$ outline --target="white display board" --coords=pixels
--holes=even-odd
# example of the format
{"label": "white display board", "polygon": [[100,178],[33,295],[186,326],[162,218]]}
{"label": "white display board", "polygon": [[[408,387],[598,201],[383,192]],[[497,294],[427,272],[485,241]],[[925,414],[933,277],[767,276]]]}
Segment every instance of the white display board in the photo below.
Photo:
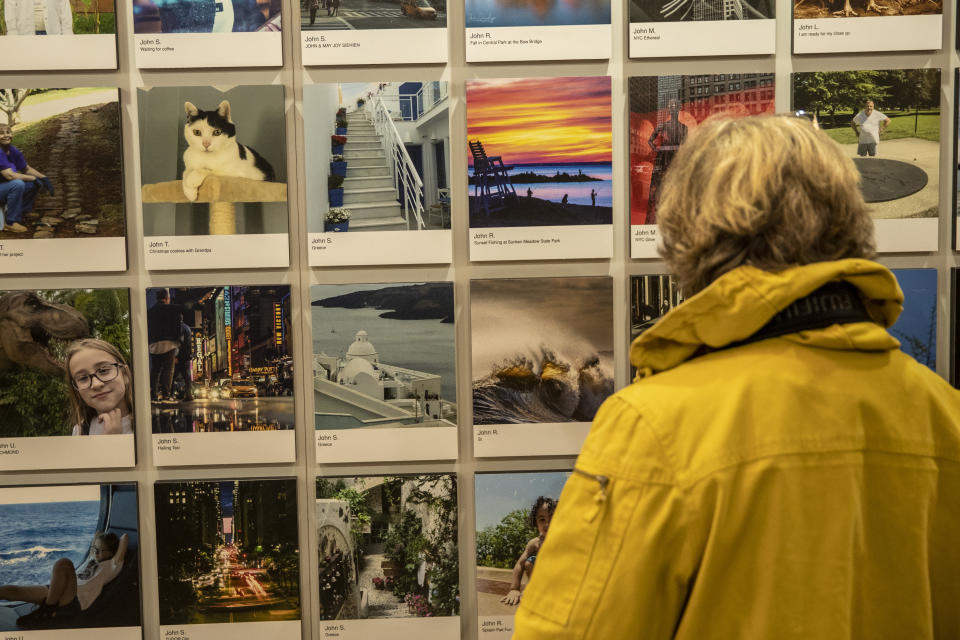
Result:
{"label": "white display board", "polygon": [[773,54],[775,50],[775,19],[756,19],[752,20],[733,20],[666,22],[636,22],[629,25],[629,54],[631,58],[711,56],[730,55],[754,55]]}
{"label": "white display board", "polygon": [[217,269],[272,267],[285,267],[289,265],[288,235],[284,233],[269,234],[163,236],[145,236],[143,246],[144,260],[147,270]]}
{"label": "white display board", "polygon": [[278,67],[282,65],[282,41],[280,31],[268,32],[202,33],[138,34],[134,36],[137,68],[148,69],[208,68],[219,67]]}
{"label": "white display board", "polygon": [[19,471],[41,469],[82,469],[105,468],[130,468],[135,466],[135,443],[133,434],[113,434],[109,435],[67,436],[47,436],[6,438],[0,437],[0,471]]}
{"label": "white display board", "polygon": [[294,462],[296,458],[294,429],[273,431],[222,432],[160,434],[156,433],[152,436],[154,464],[158,466],[178,466],[271,463]]}
{"label": "white display board", "polygon": [[368,64],[374,65],[395,64],[446,63],[448,58],[447,28],[418,28],[414,29],[355,29],[333,30],[301,30],[301,43],[303,64],[309,66],[347,65]]}
{"label": "white display board", "polygon": [[942,14],[930,15],[890,16],[834,18],[793,19],[793,53],[802,54],[938,50],[942,45]]}
{"label": "white display board", "polygon": [[611,24],[592,24],[586,25],[528,26],[492,27],[480,29],[466,28],[466,54],[468,62],[489,62],[551,60],[604,59],[611,56]]}
{"label": "white display board", "polygon": [[612,225],[592,225],[570,226],[472,228],[470,232],[470,258],[474,261],[521,260],[549,260],[579,258],[608,258],[612,256]]}
{"label": "white display board", "polygon": [[117,68],[117,34],[77,34],[68,35],[0,36],[0,57],[11,62],[17,61],[9,70],[25,71],[112,70]]}
{"label": "white display board", "polygon": [[83,238],[12,239],[0,241],[0,273],[42,273],[84,271],[91,272],[125,271],[127,267],[126,250],[126,239],[122,237],[93,237]]}

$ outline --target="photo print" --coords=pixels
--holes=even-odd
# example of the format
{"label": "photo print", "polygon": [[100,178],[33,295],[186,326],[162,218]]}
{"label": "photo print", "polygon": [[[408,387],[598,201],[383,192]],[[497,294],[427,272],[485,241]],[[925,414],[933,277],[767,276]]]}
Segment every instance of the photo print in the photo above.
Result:
{"label": "photo print", "polygon": [[134,34],[217,34],[279,31],[281,26],[281,0],[234,0],[224,3],[213,3],[200,0],[179,0],[175,1],[155,0],[133,0]]}
{"label": "photo print", "polygon": [[932,370],[936,371],[937,329],[937,269],[892,269],[904,294],[903,310],[895,323],[887,330],[900,342],[901,350]]}
{"label": "photo print", "polygon": [[576,455],[599,405],[614,391],[613,314],[612,278],[606,277],[558,277],[543,278],[472,280],[470,284],[471,297],[473,418],[476,455],[515,455],[519,444],[528,455]]}
{"label": "photo print", "polygon": [[861,175],[861,187],[876,228],[878,252],[934,251],[938,245],[940,126],[940,69],[935,69],[883,70],[793,73],[793,109],[801,111],[848,153]]}
{"label": "photo print", "polygon": [[773,54],[775,49],[775,2],[771,0],[629,0],[630,37],[630,57],[737,55],[754,54]]}
{"label": "photo print", "polygon": [[439,63],[447,61],[447,0],[299,0],[303,65]]}
{"label": "photo print", "polygon": [[453,282],[416,283],[321,285],[311,286],[313,341],[314,410],[318,461],[331,462],[457,458],[457,413]]}
{"label": "photo print", "polygon": [[0,290],[0,470],[117,467],[134,467],[134,435],[135,429],[133,375],[130,347],[130,310],[128,289]]}
{"label": "photo print", "polygon": [[[320,593],[319,616],[321,621],[335,620],[344,625],[345,637],[371,637],[367,633],[379,629],[394,637],[458,637],[460,607],[456,476],[452,474],[386,476],[318,477],[316,484],[316,503]],[[391,621],[385,628],[378,620]]]}
{"label": "photo print", "polygon": [[[630,276],[630,346],[643,333],[654,325],[659,319],[681,303],[684,299],[674,278],[670,275],[669,274]],[[631,381],[635,376],[636,370],[631,363]]]}
{"label": "photo print", "polygon": [[289,264],[286,155],[283,87],[278,85],[261,86],[238,86],[224,90],[213,87],[158,87],[138,90],[141,170],[145,261],[148,269],[285,267]]}
{"label": "photo print", "polygon": [[0,245],[0,266],[5,273],[26,273],[82,271],[121,271],[126,269],[125,215],[122,172],[122,143],[118,89],[105,86],[64,89],[36,88],[0,88]]}
{"label": "photo print", "polygon": [[628,79],[630,118],[630,213],[632,258],[656,258],[657,227],[656,206],[663,177],[680,147],[697,126],[711,116],[736,117],[774,113],[774,73],[747,73],[743,74],[715,74],[632,77]]}
{"label": "photo print", "polygon": [[479,473],[475,475],[476,537],[476,582],[478,617],[478,626],[484,634],[492,632],[508,637],[513,632],[513,618],[534,569],[537,555],[546,537],[564,485],[570,474],[569,470],[507,473]]}
{"label": "photo print", "polygon": [[[285,640],[301,638],[300,555],[298,536],[296,479],[283,479],[158,482],[154,485],[156,517],[159,618],[161,634],[176,632],[194,638],[229,636],[240,639],[268,636]],[[231,623],[229,630],[216,628]],[[262,623],[250,626],[237,623]]]}
{"label": "photo print", "polygon": [[613,199],[610,77],[531,78],[466,81],[467,131],[470,153],[468,169],[471,260],[602,258],[612,255],[612,209]]}
{"label": "photo print", "polygon": [[611,5],[610,0],[567,0],[563,2],[545,2],[538,0],[465,0],[466,49],[468,62],[551,60],[607,58],[611,55]]}
{"label": "photo print", "polygon": [[793,54],[817,53],[934,50],[942,47],[942,24],[943,2],[939,0],[800,0],[793,5]]}
{"label": "photo print", "polygon": [[307,212],[311,266],[378,264],[449,263],[452,258],[450,185],[448,180],[450,140],[449,111],[449,83],[445,81],[316,84],[304,87]]}
{"label": "photo print", "polygon": [[17,71],[97,69],[117,69],[115,0],[0,0],[0,55],[15,61]]}
{"label": "photo print", "polygon": [[[0,631],[7,637],[35,637],[30,632],[42,632],[43,637],[54,637],[51,632],[63,631],[63,638],[110,638],[134,640],[142,637],[141,625],[137,496],[135,483],[40,486],[0,487],[0,584]],[[59,604],[44,604],[52,596]],[[71,599],[68,592],[74,589],[76,595]]]}

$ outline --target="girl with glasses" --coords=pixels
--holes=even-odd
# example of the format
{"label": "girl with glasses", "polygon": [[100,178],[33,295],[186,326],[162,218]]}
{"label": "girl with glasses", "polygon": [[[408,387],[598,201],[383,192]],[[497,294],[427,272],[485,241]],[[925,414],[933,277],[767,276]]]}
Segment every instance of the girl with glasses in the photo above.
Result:
{"label": "girl with glasses", "polygon": [[134,428],[132,386],[129,368],[117,348],[109,343],[98,339],[87,338],[75,341],[68,346],[65,360],[66,380],[70,392],[71,412],[76,422],[72,431],[73,435],[133,434]]}

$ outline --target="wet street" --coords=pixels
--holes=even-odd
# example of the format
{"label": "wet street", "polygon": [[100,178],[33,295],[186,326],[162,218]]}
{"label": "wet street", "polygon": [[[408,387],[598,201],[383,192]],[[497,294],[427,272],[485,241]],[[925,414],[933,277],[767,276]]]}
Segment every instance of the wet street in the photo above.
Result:
{"label": "wet street", "polygon": [[297,608],[286,601],[284,597],[275,591],[265,569],[246,566],[240,561],[236,547],[230,545],[219,548],[216,552],[216,565],[213,572],[199,579],[200,585],[216,585],[220,588],[214,593],[207,592],[200,600],[200,612],[198,622],[238,622],[295,619],[299,614]]}
{"label": "wet street", "polygon": [[399,3],[379,0],[341,0],[337,16],[327,16],[327,10],[323,8],[318,9],[313,26],[310,24],[309,11],[301,3],[301,29],[307,30],[380,29],[446,27],[446,12],[439,11],[436,20],[421,19],[402,15]]}
{"label": "wet street", "polygon": [[153,433],[227,432],[232,431],[273,430],[294,429],[294,401],[292,396],[273,397],[218,399],[198,399],[190,401],[170,402],[153,402],[151,406]]}

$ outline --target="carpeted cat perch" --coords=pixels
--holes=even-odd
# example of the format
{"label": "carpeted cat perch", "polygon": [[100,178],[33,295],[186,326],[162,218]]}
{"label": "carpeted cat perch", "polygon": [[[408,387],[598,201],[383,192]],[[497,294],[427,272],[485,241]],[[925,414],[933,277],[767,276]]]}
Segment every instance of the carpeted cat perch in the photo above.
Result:
{"label": "carpeted cat perch", "polygon": [[[210,235],[230,235],[236,233],[236,202],[285,202],[287,198],[287,187],[285,183],[259,181],[245,178],[208,175],[200,186],[196,203],[210,203],[209,230]],[[142,185],[142,203],[190,203],[184,194],[181,180]]]}

